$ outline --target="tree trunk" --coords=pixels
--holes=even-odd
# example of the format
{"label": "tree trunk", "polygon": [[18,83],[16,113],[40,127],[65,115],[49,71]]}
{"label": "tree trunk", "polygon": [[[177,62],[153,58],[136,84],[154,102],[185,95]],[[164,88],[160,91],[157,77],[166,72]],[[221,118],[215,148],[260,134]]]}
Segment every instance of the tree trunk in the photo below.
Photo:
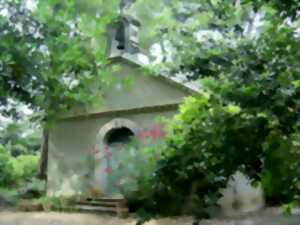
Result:
{"label": "tree trunk", "polygon": [[41,155],[39,165],[39,169],[38,178],[44,180],[48,179],[47,178],[47,174],[48,158],[48,150],[49,134],[48,130],[44,129],[43,132],[43,138],[41,146]]}

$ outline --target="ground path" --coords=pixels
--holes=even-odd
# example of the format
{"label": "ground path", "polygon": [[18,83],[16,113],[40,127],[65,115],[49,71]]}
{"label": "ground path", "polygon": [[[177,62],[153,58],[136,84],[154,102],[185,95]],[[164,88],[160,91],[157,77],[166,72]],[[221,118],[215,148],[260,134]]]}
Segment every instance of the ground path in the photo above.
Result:
{"label": "ground path", "polygon": [[[52,213],[54,212],[44,213],[36,212],[32,213],[10,212],[0,212],[0,225],[135,225],[135,219],[131,218],[123,219],[107,215],[80,214],[78,213]],[[278,213],[274,213],[274,211],[269,210],[267,211],[263,211],[255,215],[250,216],[243,218],[237,219],[233,219],[205,221],[202,222],[201,225],[300,225],[300,215],[296,215],[289,217],[285,217]],[[150,221],[145,225],[192,225],[192,219],[187,217],[183,218],[168,218]]]}

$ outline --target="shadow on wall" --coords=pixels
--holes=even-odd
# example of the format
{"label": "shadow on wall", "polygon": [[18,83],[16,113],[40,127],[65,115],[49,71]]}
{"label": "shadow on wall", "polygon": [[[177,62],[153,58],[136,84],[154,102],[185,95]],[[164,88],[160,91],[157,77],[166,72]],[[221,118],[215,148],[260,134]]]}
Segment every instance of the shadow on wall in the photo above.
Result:
{"label": "shadow on wall", "polygon": [[[68,160],[59,160],[56,162],[52,162],[51,170],[51,174],[56,174],[56,176],[50,177],[48,179],[48,189],[47,196],[68,196],[81,195],[87,192],[91,182],[91,178],[93,167],[93,158],[89,155],[85,155],[76,161],[72,161],[70,166]],[[61,156],[60,159],[68,157],[65,156]],[[73,167],[74,162],[77,166]],[[89,165],[88,167],[85,165]]]}
{"label": "shadow on wall", "polygon": [[261,186],[255,187],[252,186],[250,181],[245,175],[240,172],[236,172],[232,177],[229,182],[226,189],[222,190],[223,197],[218,202],[221,207],[221,213],[225,216],[235,216],[247,213],[256,211],[264,207],[265,202],[264,201],[264,197],[263,190]]}

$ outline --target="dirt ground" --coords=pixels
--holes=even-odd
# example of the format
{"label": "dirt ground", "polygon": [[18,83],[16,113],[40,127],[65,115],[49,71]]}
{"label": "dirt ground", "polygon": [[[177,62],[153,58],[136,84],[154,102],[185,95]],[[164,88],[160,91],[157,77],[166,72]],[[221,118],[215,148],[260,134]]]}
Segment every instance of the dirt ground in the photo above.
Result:
{"label": "dirt ground", "polygon": [[[8,212],[0,212],[0,225],[135,225],[135,219],[133,218],[123,219],[112,216],[106,215],[99,215],[75,213],[55,213],[51,212],[47,213],[36,212],[34,213]],[[201,225],[300,225],[300,214],[289,217],[286,217],[281,214],[276,213],[268,211],[264,211],[257,214],[251,215],[247,217],[236,219],[222,219],[206,221],[202,221]],[[192,225],[192,218],[186,217],[181,217],[179,218],[167,218],[156,220],[152,220],[144,225]]]}

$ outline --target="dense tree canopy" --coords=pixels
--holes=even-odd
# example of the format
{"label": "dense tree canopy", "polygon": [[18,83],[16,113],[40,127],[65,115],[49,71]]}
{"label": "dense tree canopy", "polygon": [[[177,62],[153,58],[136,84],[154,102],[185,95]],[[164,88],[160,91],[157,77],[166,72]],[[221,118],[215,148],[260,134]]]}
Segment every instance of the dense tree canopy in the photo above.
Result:
{"label": "dense tree canopy", "polygon": [[[230,176],[238,170],[242,171],[255,181],[261,181],[266,194],[268,203],[277,204],[288,203],[299,200],[300,193],[299,182],[300,135],[299,92],[300,69],[299,58],[300,47],[299,30],[299,1],[221,1],[194,1],[165,1],[158,4],[171,6],[160,13],[142,11],[146,4],[136,5],[144,14],[156,16],[161,22],[156,24],[156,32],[152,37],[161,37],[160,43],[161,53],[165,56],[162,68],[172,75],[185,74],[189,79],[198,80],[202,92],[197,96],[189,98],[181,108],[181,112],[170,124],[170,130],[167,140],[167,147],[162,150],[163,155],[151,181],[152,189],[145,204],[148,212],[172,214],[179,214],[186,205],[181,203],[190,201],[194,203],[194,214],[200,217],[207,216],[206,208],[215,207],[220,196],[220,188],[225,187]],[[158,204],[160,211],[156,210]]]}
{"label": "dense tree canopy", "polygon": [[104,67],[108,62],[105,57],[105,27],[113,19],[116,12],[117,1],[110,1],[110,4],[105,4],[105,1],[91,1],[87,4],[83,1],[36,1],[36,7],[25,5],[26,1],[18,0],[0,0],[0,7],[0,88],[0,105],[6,105],[9,98],[27,104],[36,109],[44,111],[50,117],[58,112],[66,110],[71,105],[90,103],[101,97],[101,87],[110,84],[109,73]]}
{"label": "dense tree canopy", "polygon": [[[211,38],[225,39],[229,42],[235,41],[244,38],[251,38],[260,33],[266,24],[281,21],[297,23],[297,17],[300,7],[298,1],[282,1],[272,0],[268,1],[236,0],[230,0],[226,1],[220,0],[188,0],[190,1],[168,0],[159,1],[157,0],[149,1],[138,0],[136,4],[132,8],[131,13],[136,15],[143,23],[142,41],[146,47],[154,43],[159,43],[162,50],[158,52],[163,55],[164,61],[171,61],[171,64],[179,65],[175,56],[179,53],[186,55],[193,54],[200,56],[198,46],[190,46],[200,41],[201,37],[206,36],[205,41]],[[181,47],[176,52],[176,47]],[[194,54],[192,50],[195,50]]]}
{"label": "dense tree canopy", "polygon": [[[195,214],[202,216],[207,207],[214,206],[220,196],[219,189],[225,186],[230,176],[239,168],[255,181],[262,181],[268,200],[277,203],[288,203],[299,199],[300,118],[299,111],[300,83],[299,4],[297,0],[255,0],[155,0],[149,1],[139,0],[129,11],[134,14],[143,22],[142,40],[144,46],[158,45],[158,54],[163,63],[159,69],[163,69],[171,75],[184,74],[191,80],[198,80],[201,91],[199,95],[187,99],[179,114],[170,125],[170,130],[166,145],[153,177],[145,182],[152,185],[149,189],[150,210],[156,210],[165,203],[168,214],[182,210],[175,207],[174,212],[170,206],[181,206],[186,197],[190,195],[200,210]],[[101,97],[101,89],[112,82],[105,55],[105,28],[115,17],[118,1],[83,1],[39,0],[35,8],[29,8],[20,0],[0,0],[0,104],[5,105],[12,99],[23,102],[41,111],[50,118],[58,112],[67,110],[72,106],[90,104]]]}
{"label": "dense tree canopy", "polygon": [[[197,183],[199,187],[196,192],[198,205],[208,206],[215,202],[218,190],[226,185],[227,179],[237,170],[241,170],[255,180],[263,182],[267,198],[276,203],[288,203],[298,198],[300,194],[299,183],[300,174],[298,170],[300,153],[299,145],[300,111],[299,96],[300,65],[298,61],[300,48],[299,41],[295,36],[294,31],[287,26],[280,27],[268,27],[255,42],[240,42],[236,47],[218,46],[219,53],[207,58],[208,67],[200,80],[203,91],[199,96],[190,98],[182,107],[181,113],[173,122],[168,147],[164,152],[165,156],[157,171],[157,179],[165,185],[159,187],[169,186],[169,190],[163,190],[175,199],[179,192],[182,191],[182,198],[190,192],[193,183]],[[192,70],[199,69],[200,74],[203,70],[204,63],[188,65],[188,69]],[[201,63],[201,58],[196,61]],[[202,202],[207,198],[208,202]]]}
{"label": "dense tree canopy", "polygon": [[[31,1],[37,3],[28,7],[27,1],[19,0],[0,0],[1,49],[0,80],[1,105],[6,105],[8,99],[12,98],[30,105],[35,108],[47,112],[48,117],[56,112],[66,110],[72,105],[79,105],[89,104],[101,98],[101,87],[107,85],[112,82],[105,66],[108,62],[105,57],[105,34],[106,25],[114,19],[120,1],[116,0],[110,2],[93,0],[88,3],[78,0],[63,2],[54,0],[50,1]],[[224,35],[234,36],[247,35],[246,29],[251,30],[254,20],[253,12],[280,15],[284,18],[295,19],[298,12],[298,1],[260,1],[238,0],[222,1],[218,0],[210,1],[204,0],[182,1],[175,0],[153,1],[138,0],[131,9],[130,13],[136,15],[143,23],[142,39],[146,47],[154,43],[159,43],[161,47],[160,57],[165,61],[171,61],[173,65],[179,65],[180,61],[174,57],[179,52],[185,55],[195,54],[199,56],[198,52],[185,51],[190,46],[180,45],[184,43],[195,43],[193,36],[200,30],[211,30],[220,32]]]}

